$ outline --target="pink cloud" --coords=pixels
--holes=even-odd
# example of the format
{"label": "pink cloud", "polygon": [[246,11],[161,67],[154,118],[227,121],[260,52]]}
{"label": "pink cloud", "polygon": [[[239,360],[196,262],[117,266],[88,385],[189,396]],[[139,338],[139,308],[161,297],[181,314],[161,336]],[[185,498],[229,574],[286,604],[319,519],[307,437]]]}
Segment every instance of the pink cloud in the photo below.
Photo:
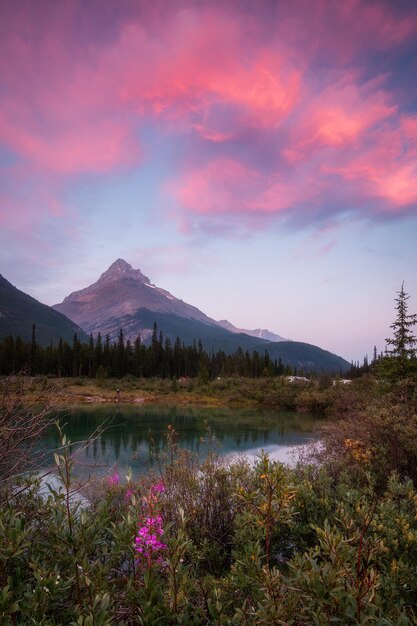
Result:
{"label": "pink cloud", "polygon": [[[292,2],[242,4],[215,2],[102,3],[100,15],[83,3],[45,3],[42,11],[35,11],[33,3],[21,3],[18,8],[3,7],[3,26],[0,32],[0,74],[3,86],[0,95],[0,141],[23,161],[33,180],[46,177],[50,183],[49,197],[32,210],[59,214],[64,187],[81,173],[106,174],[140,166],[147,156],[139,137],[149,125],[163,138],[176,138],[185,155],[172,165],[172,181],[164,185],[178,204],[185,229],[188,216],[257,215],[301,216],[304,220],[340,210],[400,212],[416,203],[417,156],[412,146],[417,136],[417,115],[401,111],[404,104],[392,83],[393,73],[402,69],[396,61],[417,36],[417,11],[405,11],[389,2],[372,3],[361,0],[302,0]],[[383,54],[393,66],[378,68],[375,58]],[[17,170],[10,173],[19,185]]]}
{"label": "pink cloud", "polygon": [[[277,51],[262,47],[253,49],[242,59],[244,44],[241,20],[216,10],[187,10],[176,13],[171,29],[154,36],[141,23],[129,22],[123,25],[117,37],[103,45],[92,43],[84,55],[73,54],[62,27],[46,33],[40,49],[36,39],[26,41],[16,33],[5,37],[2,47],[2,56],[9,64],[2,63],[1,71],[6,87],[0,123],[0,135],[3,142],[36,166],[66,174],[81,172],[101,172],[138,163],[141,152],[137,144],[135,127],[144,115],[180,122],[210,140],[222,141],[232,134],[218,129],[213,107],[229,105],[235,108],[237,130],[243,125],[262,126],[278,125],[297,99],[300,77],[298,71],[284,63]],[[31,29],[23,14],[23,31]]]}
{"label": "pink cloud", "polygon": [[389,172],[385,177],[383,175],[376,179],[376,193],[383,198],[391,201],[394,206],[399,209],[402,207],[408,206],[417,202],[417,160],[412,164],[403,166],[398,170]]}
{"label": "pink cloud", "polygon": [[[303,100],[289,116],[289,121],[295,120],[286,134],[275,133],[276,150],[270,168],[262,168],[255,158],[243,161],[237,154],[232,158],[216,158],[191,169],[188,162],[182,174],[167,188],[181,207],[194,214],[271,213],[282,214],[291,219],[298,213],[305,218],[321,213],[328,215],[330,211],[359,211],[366,215],[378,211],[382,213],[397,213],[417,202],[417,115],[399,114],[397,106],[390,103],[389,94],[381,88],[377,80],[359,87],[351,76],[328,88],[320,95],[305,92]],[[342,189],[345,203],[337,209],[334,201]],[[280,154],[287,162],[287,167],[280,164]]]}
{"label": "pink cloud", "polygon": [[351,155],[338,165],[327,166],[327,171],[340,175],[345,180],[354,185],[359,190],[363,197],[375,198],[379,200],[379,210],[383,213],[401,213],[417,204],[417,115],[404,115],[391,121],[368,139],[357,153]]}
{"label": "pink cloud", "polygon": [[[389,47],[410,36],[416,29],[416,20],[397,19],[388,24],[389,11],[386,6],[370,6],[357,0],[326,5],[319,0],[301,5],[303,9],[296,16],[285,2],[281,14],[275,18],[276,37],[263,39],[267,26],[261,7],[257,17],[216,4],[196,7],[184,4],[171,14],[171,23],[149,24],[149,15],[141,4],[140,21],[133,17],[121,24],[116,34],[107,41],[92,40],[86,49],[75,46],[64,26],[53,21],[40,46],[37,38],[26,40],[15,32],[4,38],[3,49],[1,72],[9,89],[1,132],[10,146],[45,167],[64,171],[102,171],[132,163],[140,156],[140,149],[133,150],[132,130],[143,115],[180,122],[210,141],[225,142],[243,127],[277,128],[293,111],[302,95],[317,97],[317,92],[306,93],[304,74],[314,60],[308,40],[297,50],[291,49],[293,30],[299,35],[319,14],[323,20],[319,41],[331,48],[340,35],[353,45],[371,36],[380,46]],[[316,105],[310,109],[318,138],[336,143],[359,132],[366,120],[349,116],[350,108],[358,104],[353,82],[343,85],[339,81],[319,90],[327,104],[327,111]],[[227,129],[221,128],[222,107],[232,107],[234,120]],[[32,32],[28,16],[23,13],[15,29]],[[67,21],[74,28],[75,17],[66,6]],[[384,112],[388,104],[381,102],[379,106]],[[367,115],[377,115],[382,111],[372,110]]]}
{"label": "pink cloud", "polygon": [[170,31],[163,40],[154,37],[139,24],[129,24],[124,28],[116,45],[103,53],[99,63],[113,76],[117,76],[116,92],[123,103],[139,113],[149,112],[159,119],[180,123],[187,128],[192,128],[209,140],[220,141],[230,137],[234,130],[224,133],[218,129],[215,107],[233,106],[237,119],[234,124],[235,129],[245,125],[277,125],[291,108],[298,96],[300,72],[283,59],[283,53],[277,49],[270,50],[267,46],[250,46],[250,54],[245,51],[244,26],[239,15],[230,16],[222,11],[209,9],[195,10],[189,9],[178,12],[173,21]]}
{"label": "pink cloud", "polygon": [[206,167],[191,172],[177,183],[172,183],[167,190],[174,194],[181,206],[190,211],[206,215],[212,213],[238,213],[262,211],[278,211],[287,209],[302,198],[302,191],[297,189],[295,185],[281,179],[279,175],[269,176],[250,168],[235,160],[219,159],[209,163]]}
{"label": "pink cloud", "polygon": [[3,141],[35,167],[46,171],[69,175],[81,172],[90,172],[97,173],[110,171],[117,167],[128,166],[139,161],[140,149],[129,133],[129,129],[120,124],[106,120],[86,122],[84,126],[77,124],[76,128],[69,124],[54,132],[43,131],[34,125],[25,128],[0,114],[0,134]]}
{"label": "pink cloud", "polygon": [[358,83],[358,78],[349,72],[319,92],[307,89],[305,93],[303,103],[299,109],[297,122],[291,130],[289,139],[290,145],[284,149],[283,154],[291,164],[310,157],[316,152],[326,147],[343,149],[354,145],[375,132],[379,132],[379,125],[386,120],[396,115],[398,107],[389,102],[389,94],[380,86],[381,80],[374,80],[362,85]]}
{"label": "pink cloud", "polygon": [[345,67],[359,60],[359,65],[364,66],[364,55],[394,50],[414,38],[417,32],[415,11],[409,7],[402,11],[400,4],[387,1],[371,2],[360,0],[300,0],[296,2],[285,2],[277,6],[276,11],[278,17],[277,22],[272,22],[271,27],[279,27],[280,34],[291,47],[301,50],[301,55],[305,55],[308,60],[314,59],[320,63],[324,62],[333,67]]}
{"label": "pink cloud", "polygon": [[[412,134],[417,118],[394,120],[391,128],[380,128],[373,133],[356,127],[353,138],[350,133],[342,134],[338,125],[335,141],[334,128],[330,137],[317,139],[314,146],[306,144],[302,145],[304,152],[300,154],[300,143],[287,147],[285,154],[297,155],[297,159],[291,161],[292,169],[281,170],[278,165],[272,170],[263,171],[254,164],[246,164],[237,159],[216,159],[203,166],[187,171],[168,186],[168,192],[173,195],[180,206],[192,215],[271,214],[302,222],[320,215],[326,220],[333,214],[348,211],[358,213],[364,217],[376,213],[398,215],[417,207],[417,153],[416,144]],[[306,154],[306,146],[311,150]],[[410,128],[409,134],[403,131]]]}

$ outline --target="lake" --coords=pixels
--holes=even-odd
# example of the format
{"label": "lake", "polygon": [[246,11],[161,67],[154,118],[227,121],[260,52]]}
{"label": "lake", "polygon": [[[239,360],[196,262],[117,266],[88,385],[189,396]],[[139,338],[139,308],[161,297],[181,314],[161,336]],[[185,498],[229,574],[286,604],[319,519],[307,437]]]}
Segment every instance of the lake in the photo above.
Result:
{"label": "lake", "polygon": [[[77,478],[84,479],[91,475],[105,475],[116,469],[122,477],[130,467],[134,475],[144,472],[152,465],[155,451],[161,451],[166,447],[168,426],[175,429],[179,446],[193,451],[202,458],[207,454],[207,436],[210,431],[219,454],[227,458],[242,455],[253,461],[262,449],[274,459],[291,464],[298,447],[314,439],[313,433],[316,420],[310,416],[252,409],[202,408],[175,406],[141,406],[105,407],[101,406],[68,409],[59,413],[58,417],[68,438],[78,450],[75,474]],[[60,444],[57,427],[51,427],[40,442],[40,449],[44,455],[42,464],[45,468],[53,466],[53,452]],[[104,429],[92,440],[88,441],[98,429]]]}

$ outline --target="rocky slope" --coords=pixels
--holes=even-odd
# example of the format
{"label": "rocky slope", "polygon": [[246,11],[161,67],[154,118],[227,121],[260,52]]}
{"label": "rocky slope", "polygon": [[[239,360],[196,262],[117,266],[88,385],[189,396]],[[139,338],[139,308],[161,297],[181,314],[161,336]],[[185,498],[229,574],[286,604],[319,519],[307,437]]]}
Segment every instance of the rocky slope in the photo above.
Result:
{"label": "rocky slope", "polygon": [[215,324],[215,321],[211,319],[194,306],[190,305],[175,297],[167,291],[156,286],[138,269],[134,269],[122,259],[118,259],[100,277],[95,283],[86,288],[71,294],[61,303],[53,306],[56,310],[67,316],[78,324],[87,332],[109,334],[112,338],[116,337],[120,329],[120,319],[124,319],[123,326],[126,338],[134,339],[140,331],[146,330],[133,323],[129,324],[128,320],[141,308],[161,313],[170,313],[188,319],[197,320],[206,324]]}
{"label": "rocky slope", "polygon": [[52,308],[38,301],[15,287],[0,274],[0,340],[9,335],[15,337],[19,335],[23,340],[30,340],[32,335],[32,325],[36,324],[36,341],[42,345],[47,345],[51,342],[57,343],[61,337],[68,342],[72,342],[75,332],[82,341],[87,341],[88,337],[78,325]]}

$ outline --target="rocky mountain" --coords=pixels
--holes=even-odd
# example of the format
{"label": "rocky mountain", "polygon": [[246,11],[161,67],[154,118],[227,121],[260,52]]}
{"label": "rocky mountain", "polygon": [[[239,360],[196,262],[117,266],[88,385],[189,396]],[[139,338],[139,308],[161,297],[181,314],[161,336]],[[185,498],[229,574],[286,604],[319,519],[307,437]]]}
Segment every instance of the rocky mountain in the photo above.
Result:
{"label": "rocky mountain", "polygon": [[15,337],[19,335],[26,341],[32,338],[32,325],[36,324],[36,341],[42,345],[47,345],[51,342],[57,343],[61,337],[68,342],[72,342],[75,332],[82,341],[87,341],[88,337],[78,325],[52,308],[40,302],[16,288],[0,274],[0,341],[10,334]]}
{"label": "rocky mountain", "polygon": [[210,318],[197,308],[177,298],[167,291],[156,286],[139,270],[133,268],[122,259],[118,259],[100,277],[95,283],[86,288],[71,294],[60,304],[54,305],[55,309],[70,318],[88,333],[109,335],[114,341],[122,328],[126,339],[134,340],[140,334],[142,340],[146,343],[150,341],[154,322],[163,335],[174,341],[178,335],[185,344],[200,340],[206,350],[223,350],[229,354],[240,348],[251,352],[256,350],[262,354],[266,349],[272,358],[281,359],[285,363],[318,371],[338,371],[347,369],[349,365],[344,359],[315,346],[286,340],[270,331],[242,331],[226,321],[218,322]]}
{"label": "rocky mountain", "polygon": [[236,327],[227,320],[221,320],[217,322],[217,323],[224,328],[229,331],[235,333],[243,333],[253,337],[255,337],[269,341],[273,342],[290,341],[281,336],[267,329],[253,329],[255,330],[241,329]]}
{"label": "rocky mountain", "polygon": [[123,320],[123,328],[126,338],[135,339],[140,332],[144,338],[152,332],[152,322],[149,328],[145,328],[137,322],[135,315],[140,308],[160,313],[169,313],[184,319],[196,320],[205,324],[218,326],[216,322],[196,308],[175,297],[167,291],[156,286],[138,269],[133,269],[131,265],[119,258],[100,277],[95,283],[86,288],[71,294],[53,308],[67,316],[81,326],[86,332],[95,334],[100,331],[102,335],[109,334],[111,338],[116,338],[121,327],[120,321]]}

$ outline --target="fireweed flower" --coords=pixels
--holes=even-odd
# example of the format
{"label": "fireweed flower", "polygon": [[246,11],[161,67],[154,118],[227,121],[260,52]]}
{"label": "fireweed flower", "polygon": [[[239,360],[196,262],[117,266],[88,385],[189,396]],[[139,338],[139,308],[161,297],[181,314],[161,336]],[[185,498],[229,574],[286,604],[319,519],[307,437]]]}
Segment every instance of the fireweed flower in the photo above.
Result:
{"label": "fireweed flower", "polygon": [[163,536],[162,518],[161,514],[147,516],[143,523],[139,525],[138,533],[135,539],[135,547],[138,553],[142,554],[146,557],[166,548],[166,544],[159,539]]}
{"label": "fireweed flower", "polygon": [[134,491],[132,489],[128,489],[125,494],[125,500],[128,502],[130,502],[131,498],[134,494]]}
{"label": "fireweed flower", "polygon": [[146,563],[148,569],[154,564],[161,564],[162,560],[161,552],[167,547],[165,543],[160,540],[163,534],[163,525],[162,516],[158,510],[158,498],[164,491],[164,484],[161,482],[150,488],[148,495],[143,501],[143,516],[138,525],[137,535],[135,538],[135,549],[138,554],[139,560]]}
{"label": "fireweed flower", "polygon": [[109,476],[107,480],[110,487],[119,485],[120,479],[119,474],[116,472],[114,472],[113,475]]}

